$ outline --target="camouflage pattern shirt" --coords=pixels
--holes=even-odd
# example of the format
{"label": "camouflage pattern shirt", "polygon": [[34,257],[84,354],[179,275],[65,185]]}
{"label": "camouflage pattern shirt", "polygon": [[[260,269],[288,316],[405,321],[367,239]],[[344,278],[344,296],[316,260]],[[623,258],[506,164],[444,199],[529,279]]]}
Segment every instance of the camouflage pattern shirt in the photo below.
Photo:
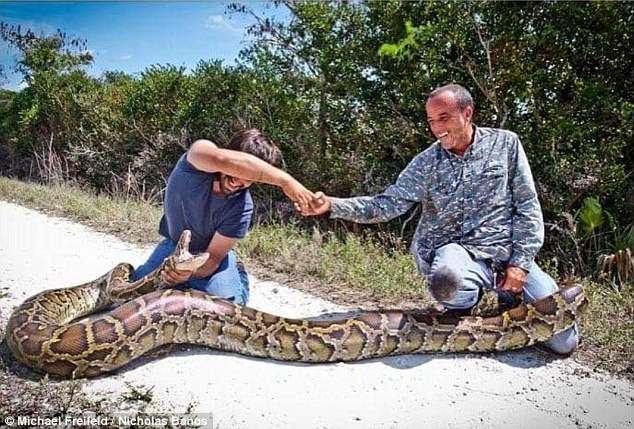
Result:
{"label": "camouflage pattern shirt", "polygon": [[475,259],[486,260],[503,268],[509,264],[528,270],[543,242],[544,230],[541,210],[527,158],[517,134],[506,130],[475,127],[474,140],[462,157],[444,149],[438,141],[416,156],[400,174],[397,180],[382,193],[371,197],[332,198],[331,217],[362,223],[377,223],[386,221],[403,214],[416,204],[421,204],[422,213],[410,248],[420,273],[427,274],[436,249],[450,243],[461,244]]}

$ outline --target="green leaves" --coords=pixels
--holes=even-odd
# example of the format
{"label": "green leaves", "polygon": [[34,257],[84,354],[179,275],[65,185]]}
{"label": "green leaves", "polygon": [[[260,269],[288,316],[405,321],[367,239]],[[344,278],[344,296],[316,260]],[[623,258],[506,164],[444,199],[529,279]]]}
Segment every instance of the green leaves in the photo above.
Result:
{"label": "green leaves", "polygon": [[584,199],[583,205],[577,214],[577,217],[581,230],[587,235],[593,234],[599,227],[603,225],[605,218],[604,213],[599,201],[596,197],[589,197]]}
{"label": "green leaves", "polygon": [[421,33],[421,27],[414,27],[411,21],[407,20],[405,23],[406,36],[396,43],[391,44],[389,43],[385,43],[379,48],[378,53],[381,56],[388,56],[395,59],[405,58],[409,59],[418,51],[419,47],[417,40],[419,31]]}
{"label": "green leaves", "polygon": [[15,66],[15,70],[22,73],[26,82],[32,84],[37,75],[43,73],[61,74],[71,72],[81,66],[90,65],[93,60],[93,56],[87,49],[85,40],[78,38],[69,38],[61,29],[57,29],[55,33],[48,35],[43,34],[39,35],[29,29],[24,30],[19,25],[15,26],[0,21],[0,38],[9,46],[19,51],[20,56]]}

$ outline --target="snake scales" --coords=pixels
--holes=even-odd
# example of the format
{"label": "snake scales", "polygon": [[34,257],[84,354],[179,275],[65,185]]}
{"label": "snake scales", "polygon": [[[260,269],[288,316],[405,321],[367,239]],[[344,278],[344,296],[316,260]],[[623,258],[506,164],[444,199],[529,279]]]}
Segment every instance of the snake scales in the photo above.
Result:
{"label": "snake scales", "polygon": [[[44,291],[28,299],[13,311],[7,326],[6,337],[9,348],[18,360],[34,370],[71,378],[96,376],[116,369],[163,344],[180,343],[196,344],[247,355],[290,361],[315,362],[351,361],[400,354],[443,352],[489,352],[521,348],[547,339],[572,325],[577,315],[588,304],[581,286],[571,286],[529,305],[523,304],[498,316],[488,318],[398,311],[365,311],[353,317],[327,320],[311,320],[283,318],[245,307],[193,290],[162,289],[159,273],[163,266],[134,283],[128,282],[133,268],[128,264],[119,264],[112,270],[94,281],[75,287]],[[181,238],[174,254],[163,263],[178,269],[194,269],[205,262],[207,254],[192,256],[188,250],[190,234],[187,230]]]}

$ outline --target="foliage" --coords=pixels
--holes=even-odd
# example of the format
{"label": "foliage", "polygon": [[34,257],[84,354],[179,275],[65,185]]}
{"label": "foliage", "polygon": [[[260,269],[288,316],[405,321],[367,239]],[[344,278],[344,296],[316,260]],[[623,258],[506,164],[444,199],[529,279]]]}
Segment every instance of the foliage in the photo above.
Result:
{"label": "foliage", "polygon": [[[631,3],[510,2],[469,2],[459,3],[427,2],[423,4],[383,2],[377,5],[384,17],[398,15],[401,21],[415,23],[404,28],[405,32],[383,45],[381,52],[401,68],[410,67],[419,82],[428,77],[434,84],[453,81],[462,83],[472,89],[479,111],[476,119],[481,125],[506,127],[519,133],[529,156],[547,221],[556,230],[568,236],[575,234],[574,224],[568,220],[585,196],[599,194],[613,216],[612,228],[632,223],[631,214],[634,210],[631,189],[634,185],[632,179],[634,140],[631,93],[633,57],[632,44],[634,9]],[[563,270],[570,274],[588,271],[586,267],[595,265],[597,255],[612,237],[602,230],[600,241],[594,233],[584,236],[585,249],[557,243],[561,236],[552,237],[547,243],[545,254],[569,262],[578,259],[576,269],[570,265]],[[582,227],[596,229],[600,220],[592,217],[602,213],[587,206],[580,212],[590,217],[580,220]]]}
{"label": "foliage", "polygon": [[596,197],[587,197],[573,219],[569,216],[569,230],[566,236],[574,246],[575,253],[578,259],[578,267],[582,275],[587,276],[592,275],[592,270],[596,268],[596,278],[606,281],[619,290],[634,286],[634,259],[631,254],[634,247],[634,223],[621,227],[610,213],[605,211]]}
{"label": "foliage", "polygon": [[32,30],[23,30],[18,26],[13,26],[0,22],[0,38],[11,47],[18,50],[20,54],[15,66],[16,71],[22,73],[24,82],[29,86],[14,97],[12,109],[6,110],[3,123],[7,126],[7,119],[13,119],[15,125],[4,131],[8,152],[18,154],[30,153],[30,163],[21,168],[37,169],[39,177],[46,180],[70,180],[73,174],[68,160],[58,154],[69,148],[69,142],[77,138],[81,129],[80,118],[82,111],[77,99],[83,92],[90,92],[93,88],[93,82],[80,67],[92,63],[92,56],[85,48],[85,41],[76,38],[70,39],[60,30],[51,36],[37,35]]}
{"label": "foliage", "polygon": [[[85,41],[67,37],[61,29],[47,36],[0,23],[0,39],[18,52],[15,65],[28,85],[20,91],[0,93],[0,170],[4,174],[50,181],[66,180],[103,192],[157,201],[173,163],[194,138],[207,138],[223,145],[237,129],[254,126],[270,134],[283,150],[285,168],[310,188],[338,196],[376,193],[389,184],[416,153],[433,143],[425,122],[425,96],[438,85],[456,81],[471,89],[477,106],[476,121],[481,126],[502,126],[520,134],[530,160],[549,232],[542,256],[554,262],[561,275],[599,274],[598,256],[614,282],[618,282],[617,252],[629,248],[622,243],[634,211],[634,142],[633,56],[634,2],[407,2],[393,1],[327,2],[280,0],[270,6],[288,9],[291,18],[283,23],[254,15],[247,3],[229,5],[229,12],[248,15],[255,20],[239,66],[227,67],[219,61],[202,59],[193,71],[171,65],[153,65],[134,77],[112,70],[95,80],[84,71],[92,60]],[[407,218],[381,227],[410,235],[412,214]],[[256,192],[276,201],[284,197],[261,186]]]}
{"label": "foliage", "polygon": [[580,227],[584,234],[588,235],[592,235],[596,229],[602,225],[604,221],[604,213],[598,199],[594,197],[589,197],[585,199],[583,204],[577,215]]}
{"label": "foliage", "polygon": [[86,41],[78,38],[69,39],[65,33],[59,29],[52,35],[39,35],[29,29],[23,30],[20,25],[14,26],[4,22],[0,22],[0,38],[10,46],[20,52],[20,56],[15,65],[15,71],[22,74],[27,84],[32,84],[36,79],[39,73],[59,74],[76,70],[79,66],[92,64],[93,56],[86,48]]}
{"label": "foliage", "polygon": [[[376,190],[392,178],[393,170],[388,173],[391,160],[385,156],[396,144],[380,137],[381,127],[374,125],[376,121],[385,122],[385,111],[377,116],[371,112],[373,97],[380,89],[376,85],[379,81],[375,75],[379,42],[368,21],[366,5],[334,2],[308,2],[285,1],[277,3],[291,10],[292,17],[289,23],[277,23],[262,19],[249,30],[256,40],[252,47],[243,52],[243,59],[268,76],[281,77],[289,93],[301,94],[301,99],[307,101],[300,108],[311,109],[302,115],[307,121],[299,125],[304,129],[302,147],[293,146],[301,159],[312,159],[312,165],[302,165],[304,172],[332,194],[366,193],[368,189]],[[234,6],[234,10],[249,13],[248,6]]]}

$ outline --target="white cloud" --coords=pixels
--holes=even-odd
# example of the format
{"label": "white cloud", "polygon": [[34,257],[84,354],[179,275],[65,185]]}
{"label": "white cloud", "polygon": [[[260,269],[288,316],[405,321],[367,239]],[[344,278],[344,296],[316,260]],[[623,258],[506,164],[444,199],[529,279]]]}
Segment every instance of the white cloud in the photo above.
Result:
{"label": "white cloud", "polygon": [[123,55],[119,58],[122,60],[126,61],[132,59],[132,55],[128,54],[124,55]]}
{"label": "white cloud", "polygon": [[216,30],[232,32],[239,33],[243,33],[244,29],[236,25],[221,15],[210,15],[205,23],[205,27]]}

